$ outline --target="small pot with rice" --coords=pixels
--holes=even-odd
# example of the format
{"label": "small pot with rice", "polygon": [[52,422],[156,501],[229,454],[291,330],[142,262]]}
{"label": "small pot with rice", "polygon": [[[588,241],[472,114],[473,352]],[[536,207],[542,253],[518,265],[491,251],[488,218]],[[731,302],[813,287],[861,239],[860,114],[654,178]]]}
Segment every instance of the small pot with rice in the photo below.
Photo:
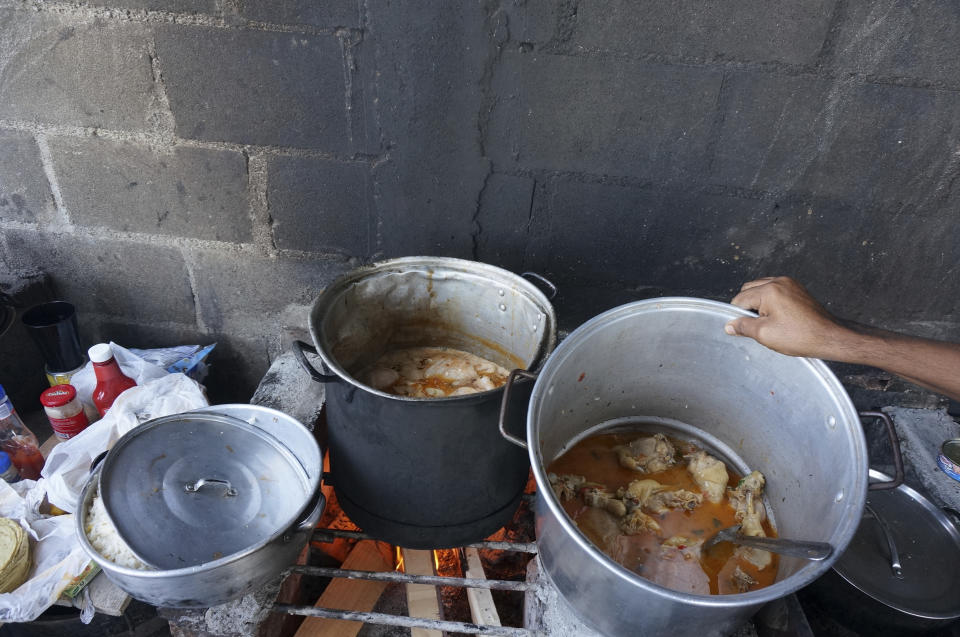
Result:
{"label": "small pot with rice", "polygon": [[139,600],[161,607],[207,607],[221,604],[258,590],[295,562],[324,509],[325,501],[320,489],[323,456],[311,432],[296,420],[276,410],[250,405],[220,405],[148,421],[122,436],[91,473],[82,492],[76,517],[78,538],[85,550],[117,586]]}

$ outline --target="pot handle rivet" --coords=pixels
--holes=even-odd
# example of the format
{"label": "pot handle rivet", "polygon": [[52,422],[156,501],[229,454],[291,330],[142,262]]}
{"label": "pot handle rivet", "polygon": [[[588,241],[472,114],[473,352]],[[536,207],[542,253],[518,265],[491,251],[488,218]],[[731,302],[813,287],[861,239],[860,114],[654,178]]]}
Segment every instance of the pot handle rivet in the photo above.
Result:
{"label": "pot handle rivet", "polygon": [[226,487],[224,495],[229,497],[236,496],[238,492],[231,484],[229,481],[225,480],[210,478],[202,478],[193,483],[188,483],[184,485],[184,490],[189,493],[193,493],[197,492],[203,487],[207,485],[216,485]]}

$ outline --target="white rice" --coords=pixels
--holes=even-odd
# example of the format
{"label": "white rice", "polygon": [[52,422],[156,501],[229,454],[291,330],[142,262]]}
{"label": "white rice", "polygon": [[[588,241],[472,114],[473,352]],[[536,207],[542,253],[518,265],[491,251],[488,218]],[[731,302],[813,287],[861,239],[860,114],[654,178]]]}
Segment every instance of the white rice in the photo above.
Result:
{"label": "white rice", "polygon": [[92,546],[103,557],[119,566],[144,570],[152,570],[137,558],[123,539],[119,536],[106,511],[101,498],[98,493],[93,499],[86,521],[85,530]]}

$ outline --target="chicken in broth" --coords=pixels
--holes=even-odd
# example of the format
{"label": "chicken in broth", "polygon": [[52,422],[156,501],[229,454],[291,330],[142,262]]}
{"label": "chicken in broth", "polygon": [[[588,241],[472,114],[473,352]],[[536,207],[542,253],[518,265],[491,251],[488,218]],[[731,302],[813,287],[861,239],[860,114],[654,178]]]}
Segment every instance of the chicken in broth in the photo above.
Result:
{"label": "chicken in broth", "polygon": [[418,398],[434,398],[472,394],[497,388],[506,382],[509,372],[504,368],[486,359],[458,349],[435,347],[415,347],[388,351],[369,368],[359,374],[360,380],[379,390],[396,395]]}
{"label": "chicken in broth", "polygon": [[769,552],[721,542],[703,552],[702,544],[721,529],[740,524],[745,535],[775,537],[763,503],[764,476],[756,471],[742,478],[719,460],[691,443],[660,434],[608,433],[586,437],[548,466],[550,484],[568,514],[587,537],[607,555],[625,567],[662,586],[692,594],[732,594],[755,590],[773,584],[777,570],[777,557]]}

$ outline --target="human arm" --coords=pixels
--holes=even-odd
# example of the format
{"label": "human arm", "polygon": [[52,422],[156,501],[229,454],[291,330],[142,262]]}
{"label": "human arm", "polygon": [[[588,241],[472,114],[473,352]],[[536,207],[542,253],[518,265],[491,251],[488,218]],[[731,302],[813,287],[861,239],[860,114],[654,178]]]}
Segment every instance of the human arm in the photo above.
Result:
{"label": "human arm", "polygon": [[734,305],[758,312],[758,317],[740,317],[729,322],[725,327],[726,333],[750,337],[778,352],[794,356],[807,356],[842,362],[877,367],[960,401],[960,344],[919,338],[842,321],[833,316],[798,283],[787,277],[770,277],[746,283],[732,301]]}

